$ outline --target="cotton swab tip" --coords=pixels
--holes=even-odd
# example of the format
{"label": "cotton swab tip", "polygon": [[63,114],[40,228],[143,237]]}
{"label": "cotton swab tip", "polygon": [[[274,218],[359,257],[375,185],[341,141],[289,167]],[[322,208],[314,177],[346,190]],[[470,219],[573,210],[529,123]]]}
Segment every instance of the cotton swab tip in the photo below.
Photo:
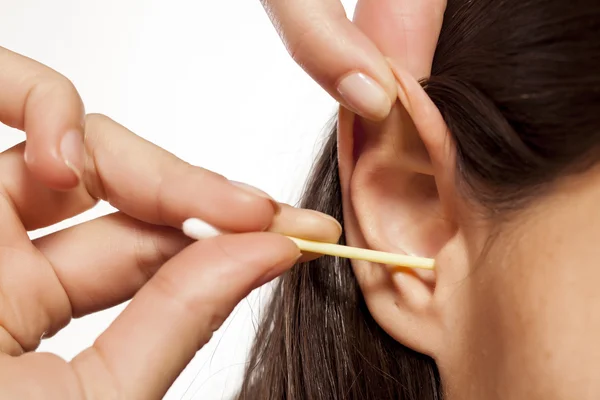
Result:
{"label": "cotton swab tip", "polygon": [[197,218],[191,218],[186,220],[183,224],[182,229],[185,235],[193,239],[198,240],[205,239],[217,236],[221,234],[221,232],[213,226],[204,221]]}

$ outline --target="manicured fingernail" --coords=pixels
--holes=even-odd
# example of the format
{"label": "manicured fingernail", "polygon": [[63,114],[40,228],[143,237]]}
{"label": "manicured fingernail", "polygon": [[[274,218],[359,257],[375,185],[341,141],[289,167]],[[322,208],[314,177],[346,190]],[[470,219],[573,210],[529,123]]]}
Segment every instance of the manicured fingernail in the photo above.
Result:
{"label": "manicured fingernail", "polygon": [[318,211],[311,210],[309,211],[313,211],[316,214],[321,218],[327,219],[327,220],[332,222],[336,224],[339,229],[340,233],[342,232],[342,227],[339,221],[333,217],[329,215]]}
{"label": "manicured fingernail", "polygon": [[84,166],[84,149],[83,136],[81,132],[76,130],[71,130],[64,135],[60,143],[60,150],[61,156],[67,167],[73,171],[79,180],[80,180]]}
{"label": "manicured fingernail", "polygon": [[384,89],[374,80],[368,76],[362,73],[352,73],[341,80],[338,85],[337,89],[342,98],[346,101],[348,106],[356,112],[367,118],[384,119],[388,114],[392,104],[390,99]]}
{"label": "manicured fingernail", "polygon": [[291,265],[295,265],[302,256],[301,254],[294,260],[289,262],[283,263],[280,265],[276,266],[268,271],[257,281],[256,286],[258,287],[263,285],[271,281],[279,276],[285,272]]}
{"label": "manicured fingernail", "polygon": [[200,240],[214,237],[218,236],[222,234],[222,232],[213,226],[204,221],[197,218],[191,218],[186,220],[183,224],[182,229],[185,235],[191,238],[196,240]]}
{"label": "manicured fingernail", "polygon": [[281,211],[281,207],[277,201],[276,201],[269,195],[263,191],[253,186],[249,185],[245,183],[234,181],[230,181],[233,185],[238,187],[251,193],[267,199],[271,202],[275,210],[276,214],[277,214]]}

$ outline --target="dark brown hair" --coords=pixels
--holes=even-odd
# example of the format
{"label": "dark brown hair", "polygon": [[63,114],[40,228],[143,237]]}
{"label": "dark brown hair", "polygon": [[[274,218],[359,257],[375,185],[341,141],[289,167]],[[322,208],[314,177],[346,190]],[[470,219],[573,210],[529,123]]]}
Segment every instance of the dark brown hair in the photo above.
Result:
{"label": "dark brown hair", "polygon": [[[584,170],[599,161],[600,137],[600,1],[594,0],[449,0],[444,23],[433,63],[432,76],[422,84],[443,115],[457,148],[457,172],[466,194],[494,212],[523,206],[545,190],[559,177]],[[348,261],[328,256],[306,264],[296,266],[278,281],[258,331],[239,398],[243,400],[360,399],[434,400],[444,397],[435,361],[405,347],[388,336],[371,317]],[[334,128],[308,182],[302,206],[330,214],[342,222],[342,206],[337,166],[336,134]]]}

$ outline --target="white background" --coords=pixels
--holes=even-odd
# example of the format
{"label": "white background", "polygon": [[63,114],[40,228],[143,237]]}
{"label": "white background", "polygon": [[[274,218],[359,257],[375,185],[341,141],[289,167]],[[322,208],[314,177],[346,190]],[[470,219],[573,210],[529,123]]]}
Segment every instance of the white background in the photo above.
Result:
{"label": "white background", "polygon": [[[88,111],[106,114],[140,135],[174,153],[184,160],[216,171],[230,178],[260,187],[280,201],[295,203],[313,158],[326,122],[335,110],[335,103],[288,56],[258,0],[178,1],[148,0],[23,0],[13,1],[3,0],[0,13],[0,45],[45,63],[70,78],[78,88]],[[229,399],[239,386],[241,373],[260,307],[259,297],[255,292],[237,308],[231,317],[183,373],[167,395],[166,399]],[[116,308],[77,320],[55,337],[43,342],[40,350],[55,352],[68,360],[93,342],[94,338],[108,326],[122,307]],[[22,134],[0,126],[0,149],[5,149],[24,139]],[[59,227],[99,216],[112,210],[105,205],[101,206]],[[344,1],[347,10],[353,10],[356,0]],[[50,230],[32,234],[38,236]]]}

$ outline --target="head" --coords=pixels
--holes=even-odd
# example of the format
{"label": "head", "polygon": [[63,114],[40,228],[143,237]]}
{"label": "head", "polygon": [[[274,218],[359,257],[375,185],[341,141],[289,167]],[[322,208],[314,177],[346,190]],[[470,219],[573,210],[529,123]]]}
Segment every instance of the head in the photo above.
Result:
{"label": "head", "polygon": [[600,331],[600,248],[595,242],[600,233],[600,113],[600,3],[593,0],[449,0],[435,51],[428,63],[417,65],[402,61],[403,51],[397,51],[405,28],[391,8],[402,0],[358,1],[356,22],[393,61],[399,87],[399,100],[387,120],[377,123],[362,120],[344,109],[316,167],[302,206],[332,214],[343,223],[347,245],[436,258],[436,272],[403,270],[366,262],[324,258],[295,268],[279,280],[258,335],[240,397],[268,399],[504,399],[596,399],[600,397],[600,348],[595,343]]}

